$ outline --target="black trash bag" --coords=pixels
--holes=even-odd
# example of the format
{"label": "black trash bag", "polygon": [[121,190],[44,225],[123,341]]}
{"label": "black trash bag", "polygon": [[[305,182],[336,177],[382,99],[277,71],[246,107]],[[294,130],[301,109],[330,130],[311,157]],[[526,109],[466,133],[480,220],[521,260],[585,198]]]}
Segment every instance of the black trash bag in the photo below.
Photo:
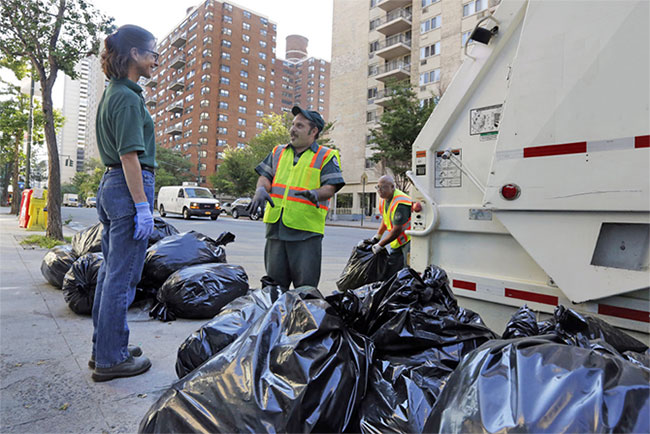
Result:
{"label": "black trash bag", "polygon": [[369,433],[402,432],[422,432],[424,424],[447,378],[466,355],[486,342],[497,337],[483,322],[477,313],[459,307],[448,284],[446,273],[440,268],[431,266],[426,269],[422,278],[411,269],[405,268],[375,291],[364,294],[364,301],[371,301],[370,307],[361,310],[369,312],[369,322],[367,330],[375,346],[377,358],[372,366],[367,394],[358,412],[359,431]]}
{"label": "black trash bag", "polygon": [[104,259],[102,253],[87,253],[76,260],[65,276],[62,288],[64,295],[64,299],[72,311],[81,315],[90,315],[92,310],[99,269]]}
{"label": "black trash bag", "polygon": [[187,338],[179,347],[175,368],[179,379],[183,377],[230,344],[249,329],[261,316],[265,314],[281,294],[274,285],[270,285],[260,289],[251,290],[248,294],[235,299],[227,305],[211,320]]}
{"label": "black trash bag", "polygon": [[101,222],[76,233],[72,238],[71,243],[74,250],[79,258],[87,253],[97,253],[102,251],[101,246],[101,241],[103,229],[102,223]]}
{"label": "black trash bag", "polygon": [[71,245],[59,245],[49,250],[44,257],[41,266],[41,273],[50,284],[60,289],[61,289],[65,275],[78,257]]}
{"label": "black trash bag", "polygon": [[166,237],[156,243],[147,250],[143,273],[143,286],[154,288],[160,288],[170,275],[174,272],[192,265],[208,263],[226,263],[225,245],[234,240],[235,236],[228,232],[222,233],[216,241],[200,233],[193,231],[189,231]]}
{"label": "black trash bag", "polygon": [[540,334],[535,313],[526,305],[524,303],[512,317],[506,326],[501,339],[508,339],[521,337],[536,336]]}
{"label": "black trash bag", "polygon": [[354,409],[365,392],[368,365],[372,357],[372,344],[368,339],[347,328],[335,311],[315,288],[301,287],[282,294],[266,313],[262,316],[242,335],[198,368],[177,382],[159,398],[146,414],[139,427],[139,432],[146,433],[181,432],[302,432],[343,432],[348,425]]}
{"label": "black trash bag", "polygon": [[247,275],[242,266],[227,264],[217,264],[202,264],[191,266],[175,272],[167,279],[156,295],[158,302],[150,312],[150,317],[164,321],[173,321],[178,317],[192,319],[210,319],[220,312],[223,307],[233,300],[245,294],[249,288]]}
{"label": "black trash bag", "polygon": [[154,217],[154,230],[148,240],[148,246],[151,246],[165,237],[178,234],[179,232],[174,226],[168,223],[160,217]]}
{"label": "black trash bag", "polygon": [[340,277],[336,282],[338,289],[342,291],[351,289],[355,289],[367,284],[386,280],[393,276],[399,270],[404,267],[403,255],[401,253],[389,254],[384,248],[375,255],[371,249],[372,245],[369,241],[360,246],[355,246],[349,259]]}
{"label": "black trash bag", "polygon": [[449,378],[424,427],[424,432],[631,432],[650,432],[650,373],[620,357],[586,348],[565,345],[557,336],[538,336],[488,342],[467,356]]}

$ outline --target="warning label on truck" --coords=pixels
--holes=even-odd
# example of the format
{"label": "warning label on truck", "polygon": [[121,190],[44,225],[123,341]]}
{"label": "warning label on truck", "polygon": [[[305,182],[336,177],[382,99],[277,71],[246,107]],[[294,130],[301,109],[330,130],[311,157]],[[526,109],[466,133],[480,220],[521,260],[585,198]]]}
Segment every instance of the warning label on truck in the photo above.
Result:
{"label": "warning label on truck", "polygon": [[469,118],[470,122],[470,135],[481,135],[481,137],[486,137],[488,141],[495,139],[498,132],[499,125],[502,112],[502,104],[500,104],[479,108],[471,109]]}
{"label": "warning label on truck", "polygon": [[[461,170],[448,158],[443,157],[446,152],[440,151],[436,153],[435,162],[435,188],[442,188],[461,187],[462,183],[462,179]],[[455,149],[450,152],[458,159],[461,159],[461,149]]]}

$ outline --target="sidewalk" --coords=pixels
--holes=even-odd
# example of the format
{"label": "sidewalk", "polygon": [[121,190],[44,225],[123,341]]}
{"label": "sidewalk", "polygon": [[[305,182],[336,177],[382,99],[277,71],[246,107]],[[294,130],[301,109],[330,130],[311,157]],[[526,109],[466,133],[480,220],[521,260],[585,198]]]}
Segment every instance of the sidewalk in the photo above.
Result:
{"label": "sidewalk", "polygon": [[[129,310],[130,342],[140,346],[153,363],[151,370],[140,376],[101,383],[93,383],[87,363],[91,349],[92,321],[90,317],[78,316],[69,309],[60,290],[49,285],[40,274],[40,264],[47,250],[38,248],[23,248],[18,241],[25,236],[37,233],[18,228],[17,216],[7,214],[9,208],[1,208],[0,213],[0,349],[2,357],[0,372],[0,432],[34,433],[39,432],[136,432],[142,417],[159,396],[177,379],[174,369],[177,349],[182,341],[206,321],[180,320],[170,323],[149,320],[147,310]],[[73,231],[64,228],[65,235],[72,235]]]}

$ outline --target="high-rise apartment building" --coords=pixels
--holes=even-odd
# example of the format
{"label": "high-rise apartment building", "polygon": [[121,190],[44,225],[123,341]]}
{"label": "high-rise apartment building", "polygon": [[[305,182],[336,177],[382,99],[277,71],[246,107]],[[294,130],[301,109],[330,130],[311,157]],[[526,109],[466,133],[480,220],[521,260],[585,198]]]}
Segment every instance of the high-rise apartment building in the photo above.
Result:
{"label": "high-rise apartment building", "polygon": [[75,173],[84,170],[84,162],[91,158],[99,158],[97,148],[95,132],[95,118],[98,104],[105,86],[105,81],[98,56],[91,56],[84,59],[76,66],[77,78],[72,79],[66,75],[64,79],[64,91],[62,113],[65,119],[57,138],[60,159],[61,175],[61,182],[70,182]]}
{"label": "high-rise apartment building", "polygon": [[264,128],[263,119],[265,115],[289,110],[297,102],[315,110],[321,109],[326,115],[328,107],[329,66],[327,62],[306,55],[307,39],[293,35],[304,40],[304,52],[291,54],[291,59],[283,60],[276,58],[276,24],[264,16],[231,3],[214,0],[207,0],[188,11],[186,18],[158,43],[159,67],[151,79],[143,83],[145,90],[145,101],[155,122],[157,144],[184,154],[192,163],[192,171],[200,183],[206,185],[208,175],[214,174],[224,157],[224,151],[229,148],[242,148]]}
{"label": "high-rise apartment building", "polygon": [[[332,64],[330,106],[331,120],[336,122],[331,137],[340,149],[346,186],[338,193],[338,204],[355,214],[364,211],[367,215],[375,213],[378,202],[374,187],[382,171],[369,160],[373,153],[369,132],[377,127],[384,105],[392,97],[383,90],[389,80],[409,80],[422,104],[426,104],[442,95],[463,59],[463,47],[478,20],[495,7],[500,0],[334,0],[332,43]],[[367,22],[359,17],[368,17]]]}

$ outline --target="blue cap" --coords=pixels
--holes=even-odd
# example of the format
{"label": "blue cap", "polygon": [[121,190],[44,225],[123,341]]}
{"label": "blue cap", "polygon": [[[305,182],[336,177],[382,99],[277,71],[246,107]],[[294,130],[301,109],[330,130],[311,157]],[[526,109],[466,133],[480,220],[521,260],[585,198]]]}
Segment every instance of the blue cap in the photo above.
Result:
{"label": "blue cap", "polygon": [[307,119],[315,123],[317,128],[321,133],[325,125],[325,123],[322,117],[319,112],[315,111],[308,111],[303,109],[298,106],[294,106],[292,109],[292,114],[295,116],[299,114],[303,115]]}

